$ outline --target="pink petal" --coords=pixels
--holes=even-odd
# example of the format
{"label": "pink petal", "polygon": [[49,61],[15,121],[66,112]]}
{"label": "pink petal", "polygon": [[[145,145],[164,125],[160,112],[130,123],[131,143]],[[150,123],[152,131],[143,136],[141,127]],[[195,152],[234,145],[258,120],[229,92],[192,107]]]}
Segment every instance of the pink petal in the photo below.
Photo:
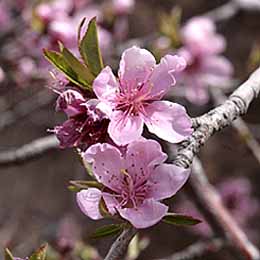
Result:
{"label": "pink petal", "polygon": [[83,110],[81,106],[82,103],[86,101],[85,100],[83,96],[77,91],[73,90],[69,89],[71,90],[67,90],[60,94],[60,95],[57,100],[56,105],[56,110],[59,111],[64,111],[69,117],[74,116],[82,112]]}
{"label": "pink petal", "polygon": [[135,46],[126,50],[125,50],[123,54],[120,62],[119,75],[121,86],[122,88],[129,89],[136,87],[137,85],[146,82],[149,77],[156,63],[154,56],[148,51]]}
{"label": "pink petal", "polygon": [[153,97],[161,97],[166,93],[167,93],[171,86],[175,85],[176,81],[174,75],[174,73],[181,71],[186,67],[186,63],[185,59],[180,56],[176,55],[166,55],[166,56],[162,58],[160,62],[155,68],[151,76],[151,77],[146,86],[150,91],[150,96]]}
{"label": "pink petal", "polygon": [[204,59],[202,59],[201,66],[201,72],[205,72],[206,74],[210,74],[222,76],[231,76],[233,73],[233,66],[228,59],[227,59],[223,56],[211,56],[207,57],[204,57]]}
{"label": "pink petal", "polygon": [[177,191],[184,185],[188,178],[190,173],[190,170],[179,167],[172,164],[162,164],[152,170],[151,176],[149,180],[150,181],[151,189],[149,192],[148,197],[156,200],[160,200],[171,197],[176,194]]}
{"label": "pink petal", "polygon": [[122,158],[120,151],[116,147],[106,143],[102,144],[98,143],[89,147],[83,155],[83,159],[90,163],[93,163],[93,168],[92,166],[94,176],[96,177],[98,181],[102,183],[106,186],[115,191],[120,191],[123,177],[123,174],[121,174],[121,170],[124,168]]}
{"label": "pink petal", "polygon": [[77,193],[76,197],[77,203],[83,213],[92,219],[97,220],[103,218],[99,210],[99,203],[102,195],[101,191],[95,188],[90,188],[86,190],[81,190],[81,191]]}
{"label": "pink petal", "polygon": [[151,226],[157,223],[164,217],[168,210],[168,207],[165,205],[152,199],[148,199],[143,202],[143,204],[136,208],[119,208],[118,211],[121,216],[125,219],[126,219],[135,227],[139,229],[146,228]]}
{"label": "pink petal", "polygon": [[186,23],[186,24],[182,29],[182,38],[184,43],[194,54],[199,55],[203,55],[216,54],[222,52],[225,48],[226,43],[224,38],[220,35],[216,33],[215,25],[211,19],[204,17],[194,17]]}
{"label": "pink petal", "polygon": [[82,123],[74,119],[67,119],[62,125],[54,127],[54,132],[56,135],[60,143],[60,147],[63,148],[76,146],[77,143],[80,138],[81,134],[78,130],[79,129],[82,127]]}
{"label": "pink petal", "polygon": [[[208,84],[206,81],[205,75],[198,73],[195,75],[191,75],[189,76],[185,74],[186,76],[185,86],[185,90],[186,98],[192,103],[199,105],[204,105],[209,102],[209,95],[208,88]],[[204,81],[203,79],[204,76]]]}
{"label": "pink petal", "polygon": [[130,116],[132,115],[126,116],[125,117],[124,112],[120,111],[116,111],[118,112],[114,112],[108,127],[108,132],[112,140],[118,145],[126,145],[136,140],[141,136],[143,129],[143,121],[140,117],[136,116]]}
{"label": "pink petal", "polygon": [[116,94],[119,90],[119,86],[117,81],[110,67],[106,66],[100,73],[96,78],[93,83],[93,89],[95,93],[99,100],[105,103],[109,103],[109,104],[115,100]]}
{"label": "pink petal", "polygon": [[151,170],[154,166],[159,164],[163,162],[167,159],[167,154],[163,153],[160,144],[153,140],[149,140],[143,139],[135,142],[130,143],[127,148],[126,157],[126,167],[128,170],[128,172],[132,177],[134,181],[135,185],[139,185],[148,179],[150,175]]}
{"label": "pink petal", "polygon": [[155,101],[145,108],[146,113],[146,117],[144,119],[149,131],[155,134],[162,139],[172,143],[177,143],[182,141],[189,136],[190,136],[193,131],[192,128],[192,124],[191,120],[186,111],[184,107],[178,104],[167,101]]}
{"label": "pink petal", "polygon": [[105,192],[102,193],[104,201],[108,210],[111,215],[115,215],[117,212],[117,207],[119,204],[117,200],[113,195],[113,194]]}

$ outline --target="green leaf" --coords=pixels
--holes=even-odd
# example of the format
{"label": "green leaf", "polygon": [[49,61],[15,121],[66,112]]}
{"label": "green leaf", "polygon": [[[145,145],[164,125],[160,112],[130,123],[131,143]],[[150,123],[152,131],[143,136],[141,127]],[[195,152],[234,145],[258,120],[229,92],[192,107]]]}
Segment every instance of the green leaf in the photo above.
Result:
{"label": "green leaf", "polygon": [[121,224],[112,224],[104,226],[97,228],[95,232],[91,235],[91,238],[96,239],[97,239],[114,235],[119,234],[123,229],[123,225]]}
{"label": "green leaf", "polygon": [[60,43],[61,54],[62,54],[65,60],[69,65],[74,70],[78,77],[80,81],[85,83],[83,84],[90,87],[92,84],[95,78],[93,74],[89,71],[88,67],[87,67],[80,62],[71,52]]}
{"label": "green leaf", "polygon": [[92,18],[88,25],[88,28],[80,43],[79,48],[81,55],[86,64],[89,68],[92,73],[96,76],[98,75],[104,66],[100,50],[98,41],[97,28],[96,21],[96,17]]}
{"label": "green leaf", "polygon": [[44,260],[46,259],[47,245],[48,244],[45,244],[43,245],[29,257],[29,260]]}
{"label": "green leaf", "polygon": [[68,63],[61,53],[55,51],[51,51],[46,49],[43,50],[45,58],[58,69],[65,74],[68,79],[73,83],[80,87],[86,89],[87,87],[89,90],[90,86],[85,84],[87,83],[81,80],[80,79],[77,74],[73,69]]}
{"label": "green leaf", "polygon": [[164,222],[168,224],[179,225],[184,226],[188,226],[195,225],[201,223],[201,220],[193,218],[194,217],[180,214],[173,213],[169,213],[161,220]]}
{"label": "green leaf", "polygon": [[81,180],[77,180],[75,181],[71,181],[69,182],[70,184],[69,188],[73,190],[74,191],[79,191],[83,189],[91,188],[95,187],[94,188],[102,189],[103,187],[103,185],[102,184],[97,182],[98,181],[91,181]]}
{"label": "green leaf", "polygon": [[14,260],[14,258],[12,254],[7,247],[6,249],[5,247],[5,260]]}

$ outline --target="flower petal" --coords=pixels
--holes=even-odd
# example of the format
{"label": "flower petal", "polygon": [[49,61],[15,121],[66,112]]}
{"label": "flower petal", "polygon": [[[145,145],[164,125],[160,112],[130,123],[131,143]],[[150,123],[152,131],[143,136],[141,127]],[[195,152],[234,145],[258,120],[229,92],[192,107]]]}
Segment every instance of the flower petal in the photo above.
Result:
{"label": "flower petal", "polygon": [[190,170],[189,169],[185,169],[172,164],[162,164],[152,170],[149,182],[151,186],[151,189],[148,194],[148,198],[152,198],[156,200],[160,200],[171,197],[176,194],[176,193],[184,184],[187,180],[190,174]]}
{"label": "flower petal", "polygon": [[125,219],[126,219],[135,227],[139,229],[146,228],[151,226],[157,223],[164,217],[168,210],[167,206],[153,199],[148,199],[143,202],[143,204],[136,208],[119,208],[118,211],[121,216]]}
{"label": "flower petal", "polygon": [[61,125],[54,128],[54,132],[56,135],[60,143],[60,147],[62,148],[71,147],[75,146],[81,135],[80,131],[77,129],[80,129],[82,125],[82,123],[74,119],[70,119],[66,121]]}
{"label": "flower petal", "polygon": [[129,173],[133,179],[136,187],[141,184],[149,178],[151,170],[154,166],[159,164],[163,162],[167,159],[167,154],[163,153],[163,152],[159,143],[153,140],[142,139],[135,142],[130,143],[127,147],[126,158],[126,167]]}
{"label": "flower petal", "polygon": [[[231,76],[233,73],[233,67],[229,60],[227,59],[223,56],[208,56],[210,57],[205,57],[202,59],[201,60],[201,72],[203,72],[206,74],[210,74],[218,76]],[[213,83],[215,82],[210,82]]]}
{"label": "flower petal", "polygon": [[80,105],[85,102],[86,102],[83,96],[78,91],[72,90],[70,89],[61,93],[57,100],[56,105],[56,111],[63,111],[70,117],[74,116],[84,111],[84,108]]}
{"label": "flower petal", "polygon": [[116,96],[117,91],[119,91],[119,85],[110,67],[106,66],[100,73],[96,78],[93,83],[93,89],[95,93],[99,100],[105,103],[109,103],[113,102]]}
{"label": "flower petal", "polygon": [[97,220],[103,218],[99,210],[99,203],[102,196],[102,192],[99,190],[95,188],[90,188],[86,190],[81,190],[81,191],[77,193],[76,197],[77,203],[83,213],[92,219]]}
{"label": "flower petal", "polygon": [[155,68],[152,73],[151,77],[146,86],[149,89],[151,98],[152,97],[156,97],[160,98],[165,94],[167,93],[171,86],[175,85],[176,81],[174,75],[174,73],[181,71],[186,68],[186,63],[185,59],[180,56],[176,55],[167,55],[162,58],[160,62]]}
{"label": "flower petal", "polygon": [[126,145],[136,140],[141,136],[143,129],[143,121],[140,117],[136,116],[130,116],[132,115],[126,116],[125,117],[124,112],[120,111],[116,111],[118,112],[114,112],[108,127],[108,132],[112,140],[118,145]]}
{"label": "flower petal", "polygon": [[117,209],[116,211],[118,204],[119,204],[117,200],[114,196],[114,194],[105,192],[103,192],[102,195],[106,206],[110,214],[113,215],[117,213]]}
{"label": "flower petal", "polygon": [[187,137],[191,135],[192,131],[192,124],[191,120],[186,111],[184,107],[178,104],[167,101],[155,101],[145,108],[146,116],[144,119],[149,131],[155,134],[162,139],[172,143],[177,143],[183,141]]}
{"label": "flower petal", "polygon": [[216,33],[215,23],[211,19],[204,17],[195,17],[190,19],[182,29],[182,39],[185,45],[191,50],[193,54],[198,55],[210,55],[219,53],[223,51],[225,47],[226,43],[224,37]]}
{"label": "flower petal", "polygon": [[93,163],[93,173],[99,182],[103,183],[107,187],[115,191],[120,191],[123,177],[123,175],[121,172],[123,168],[123,163],[121,154],[119,150],[115,147],[109,144],[105,143],[101,144],[99,143],[89,147],[83,155],[83,160],[85,160],[89,163]]}
{"label": "flower petal", "polygon": [[[187,99],[192,103],[199,105],[205,105],[209,100],[208,84],[206,81],[205,75],[198,73],[196,74],[190,75],[190,76],[186,74],[187,75],[185,81],[184,79],[185,87],[185,94]],[[203,79],[204,76],[204,81]]]}
{"label": "flower petal", "polygon": [[119,75],[120,80],[121,88],[124,88],[128,90],[136,86],[145,82],[149,77],[152,71],[152,70],[156,63],[154,56],[148,51],[146,49],[142,49],[135,46],[126,50],[125,50],[123,54],[120,62]]}

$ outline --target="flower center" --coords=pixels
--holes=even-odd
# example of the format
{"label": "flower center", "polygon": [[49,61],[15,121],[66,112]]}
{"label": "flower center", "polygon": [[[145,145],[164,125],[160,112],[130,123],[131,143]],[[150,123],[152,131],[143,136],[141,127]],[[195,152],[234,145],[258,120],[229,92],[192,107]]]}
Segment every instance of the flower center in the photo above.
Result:
{"label": "flower center", "polygon": [[118,206],[129,208],[137,208],[144,200],[146,196],[148,188],[148,186],[145,181],[142,185],[136,186],[133,179],[129,174],[127,170],[128,169],[122,169],[121,172],[124,176],[122,188],[121,198],[120,205]]}
{"label": "flower center", "polygon": [[137,83],[139,84],[135,84],[132,86],[121,87],[119,93],[117,94],[116,101],[116,105],[115,109],[123,111],[126,115],[137,116],[140,112],[144,112],[144,107],[147,103],[148,99],[148,95],[147,91],[144,90],[144,83]]}

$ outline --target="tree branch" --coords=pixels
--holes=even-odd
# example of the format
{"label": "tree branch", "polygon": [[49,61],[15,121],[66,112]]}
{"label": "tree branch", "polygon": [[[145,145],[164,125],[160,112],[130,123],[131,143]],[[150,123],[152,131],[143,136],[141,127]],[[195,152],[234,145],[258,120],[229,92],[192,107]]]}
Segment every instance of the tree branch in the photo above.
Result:
{"label": "tree branch", "polygon": [[193,126],[195,130],[191,137],[184,141],[179,145],[176,157],[173,164],[187,168],[190,166],[194,157],[199,151],[200,147],[204,145],[209,138],[216,132],[231,124],[236,118],[246,113],[250,104],[254,98],[258,96],[260,89],[260,68],[258,68],[241,86],[237,88],[229,98],[221,105],[211,110],[207,113],[197,118],[193,119]]}
{"label": "tree branch", "polygon": [[54,95],[51,94],[49,90],[44,89],[44,90],[38,92],[32,96],[29,97],[25,99],[19,103],[15,105],[16,106],[12,109],[1,112],[0,125],[0,131],[1,131],[13,124],[19,120],[29,115],[35,111],[36,110],[48,104],[52,101],[54,100]]}
{"label": "tree branch", "polygon": [[3,167],[12,166],[24,163],[37,157],[48,151],[53,149],[57,149],[59,147],[59,143],[55,136],[54,135],[50,135],[50,136],[40,138],[35,140],[16,149],[15,150],[7,151],[0,153],[0,167]]}
{"label": "tree branch", "polygon": [[[208,181],[201,163],[196,157],[193,163],[192,174],[187,185],[190,191],[192,197],[196,205],[207,220],[215,233],[223,238],[223,235],[234,245],[245,258],[242,259],[255,260],[260,260],[260,255],[259,250],[251,243],[244,232],[240,228],[224,206],[218,193],[212,185]],[[239,258],[239,255],[236,257]]]}
{"label": "tree branch", "polygon": [[112,245],[107,255],[104,260],[120,260],[124,259],[124,255],[125,255],[127,249],[130,242],[137,232],[137,231],[135,228],[131,227],[129,228],[124,230],[121,234]]}
{"label": "tree branch", "polygon": [[210,253],[218,252],[221,249],[228,245],[227,241],[224,240],[219,238],[213,238],[213,239],[206,241],[202,241],[195,243],[176,253],[166,258],[159,260],[191,260],[200,258]]}
{"label": "tree branch", "polygon": [[[260,165],[260,146],[249,128],[245,122],[240,116],[236,120],[231,123],[232,127],[236,130],[241,138],[247,146],[251,151],[255,158],[258,162]],[[211,93],[216,105],[218,105],[222,103],[227,99],[221,90],[216,88],[211,88]]]}
{"label": "tree branch", "polygon": [[225,4],[214,9],[210,11],[203,15],[211,19],[216,22],[222,21],[230,19],[236,15],[240,8],[238,4],[234,1],[231,0]]}

